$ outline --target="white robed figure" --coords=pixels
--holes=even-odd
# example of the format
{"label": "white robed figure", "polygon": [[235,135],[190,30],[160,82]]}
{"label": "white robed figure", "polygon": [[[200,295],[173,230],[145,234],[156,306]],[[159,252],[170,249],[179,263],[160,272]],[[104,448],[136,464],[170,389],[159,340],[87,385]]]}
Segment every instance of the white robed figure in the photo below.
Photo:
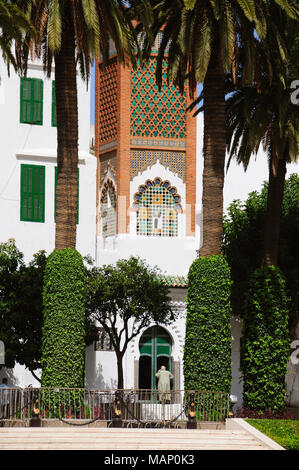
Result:
{"label": "white robed figure", "polygon": [[166,366],[162,365],[160,370],[156,373],[156,377],[158,378],[158,383],[159,399],[161,402],[163,398],[166,402],[171,400],[170,391],[170,380],[173,379],[173,374],[167,370],[166,371]]}

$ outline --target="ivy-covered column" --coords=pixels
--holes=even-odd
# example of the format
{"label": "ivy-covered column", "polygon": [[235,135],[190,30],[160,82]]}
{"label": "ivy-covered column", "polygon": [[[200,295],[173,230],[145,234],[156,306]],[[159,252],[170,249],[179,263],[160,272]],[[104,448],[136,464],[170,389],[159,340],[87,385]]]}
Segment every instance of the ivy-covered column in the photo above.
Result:
{"label": "ivy-covered column", "polygon": [[195,260],[190,268],[188,276],[187,315],[186,324],[186,332],[184,354],[184,377],[186,390],[204,390],[224,392],[230,393],[231,387],[231,334],[230,317],[231,313],[230,300],[230,289],[231,285],[230,270],[226,261],[222,255],[216,255],[209,257],[201,257]]}
{"label": "ivy-covered column", "polygon": [[54,250],[48,258],[45,270],[43,296],[44,320],[42,334],[42,387],[84,387],[85,326],[84,303],[85,282],[84,265],[81,255],[74,249],[68,248],[61,250]]}
{"label": "ivy-covered column", "polygon": [[286,391],[285,378],[290,350],[288,323],[289,318],[285,282],[283,275],[276,266],[258,268],[251,277],[247,294],[243,322],[243,338],[241,344],[241,366],[244,383],[244,406],[250,409],[263,411],[267,410],[278,411],[285,406]]}

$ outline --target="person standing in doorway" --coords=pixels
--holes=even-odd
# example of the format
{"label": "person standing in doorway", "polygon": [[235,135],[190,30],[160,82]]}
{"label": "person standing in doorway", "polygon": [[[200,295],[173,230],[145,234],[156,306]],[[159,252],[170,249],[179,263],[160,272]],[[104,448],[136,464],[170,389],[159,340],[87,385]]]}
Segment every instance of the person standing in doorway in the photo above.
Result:
{"label": "person standing in doorway", "polygon": [[162,401],[162,400],[170,402],[171,398],[170,393],[170,382],[173,378],[173,374],[167,370],[166,371],[166,366],[162,365],[160,370],[156,373],[156,377],[158,378],[158,382],[159,400]]}

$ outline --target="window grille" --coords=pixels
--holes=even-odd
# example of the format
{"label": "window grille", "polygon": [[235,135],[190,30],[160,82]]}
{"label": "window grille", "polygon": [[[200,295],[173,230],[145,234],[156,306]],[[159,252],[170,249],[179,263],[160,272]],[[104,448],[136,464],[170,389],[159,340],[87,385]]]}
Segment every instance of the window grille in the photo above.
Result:
{"label": "window grille", "polygon": [[107,237],[116,235],[116,224],[117,220],[116,205],[116,194],[114,186],[110,179],[104,186],[102,191],[101,204],[102,231],[102,236]]}
{"label": "window grille", "polygon": [[149,180],[143,185],[139,187],[139,192],[135,196],[135,205],[138,209],[137,214],[137,234],[140,235],[153,236],[174,237],[178,236],[178,212],[180,209],[180,197],[177,193],[175,188],[170,185],[169,181],[162,181],[159,177],[152,181]]}

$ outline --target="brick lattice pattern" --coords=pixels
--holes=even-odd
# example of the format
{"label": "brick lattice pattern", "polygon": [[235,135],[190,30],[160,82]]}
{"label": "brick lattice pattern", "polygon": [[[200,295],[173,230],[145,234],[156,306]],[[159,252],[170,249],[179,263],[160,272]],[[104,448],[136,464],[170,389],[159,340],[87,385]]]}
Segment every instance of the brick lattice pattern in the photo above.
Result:
{"label": "brick lattice pattern", "polygon": [[117,60],[116,58],[109,61],[109,63],[104,67],[100,64],[99,83],[99,118],[101,124],[99,128],[99,137],[100,143],[116,139],[117,135],[117,81],[118,75]]}
{"label": "brick lattice pattern", "polygon": [[131,136],[140,137],[161,137],[169,139],[184,139],[186,136],[186,96],[181,96],[173,85],[168,86],[167,81],[167,62],[164,60],[163,69],[163,79],[161,91],[159,93],[155,80],[155,63],[156,59],[152,57],[143,68],[139,67],[131,72]]}

